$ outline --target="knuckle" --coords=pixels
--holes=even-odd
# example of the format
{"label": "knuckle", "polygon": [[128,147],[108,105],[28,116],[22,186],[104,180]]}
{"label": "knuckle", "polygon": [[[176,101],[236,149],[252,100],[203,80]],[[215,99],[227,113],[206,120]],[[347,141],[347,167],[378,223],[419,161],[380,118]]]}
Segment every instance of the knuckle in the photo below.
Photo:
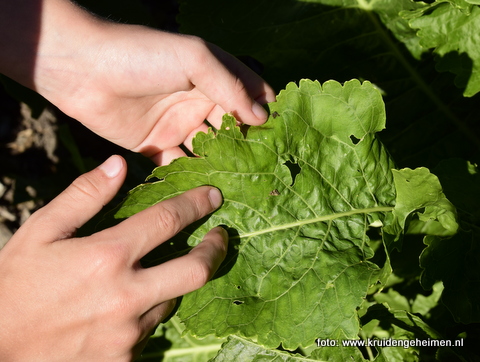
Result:
{"label": "knuckle", "polygon": [[112,273],[119,273],[125,266],[129,260],[128,248],[126,244],[115,241],[110,242],[106,242],[100,243],[94,248],[90,251],[89,259],[92,265],[97,269],[99,273],[108,271]]}
{"label": "knuckle", "polygon": [[140,340],[143,334],[144,334],[140,326],[136,323],[130,323],[129,327],[124,327],[122,335],[120,336],[119,340],[116,341],[116,344],[120,345],[129,346],[133,346],[137,344]]}
{"label": "knuckle", "polygon": [[86,199],[91,199],[95,200],[99,199],[102,193],[98,186],[91,180],[91,178],[86,175],[82,175],[76,179],[71,183],[70,187],[66,189],[67,195],[75,202],[83,201]]}
{"label": "knuckle", "polygon": [[175,234],[182,230],[184,225],[199,219],[211,211],[211,204],[206,193],[198,190],[189,190],[186,194],[182,194],[177,198],[158,204],[159,212],[155,217],[157,227],[159,231],[168,231]]}
{"label": "knuckle", "polygon": [[245,85],[239,77],[235,76],[233,80],[232,87],[231,89],[233,90],[230,97],[226,101],[227,106],[229,111],[234,113],[235,116],[238,117],[236,110],[239,106],[239,100],[242,106],[249,105],[251,104],[251,101],[247,91]]}
{"label": "knuckle", "polygon": [[163,231],[168,230],[175,234],[181,230],[181,225],[182,215],[178,208],[176,207],[164,204],[159,204],[160,210],[160,217],[156,218],[157,227],[159,231]]}
{"label": "knuckle", "polygon": [[203,39],[195,36],[188,36],[190,43],[191,49],[194,50],[190,53],[194,58],[194,64],[198,64],[199,70],[202,66],[210,64],[212,55],[207,42]]}
{"label": "knuckle", "polygon": [[235,77],[234,89],[237,93],[242,94],[247,94],[246,86],[245,85],[242,80],[238,77]]}
{"label": "knuckle", "polygon": [[118,299],[118,308],[119,314],[128,315],[137,315],[140,308],[140,302],[137,294],[132,291],[125,290],[119,294]]}
{"label": "knuckle", "polygon": [[199,219],[204,216],[212,209],[210,201],[208,198],[209,197],[204,194],[202,194],[198,197],[194,197],[190,199],[190,203],[191,203],[190,207],[192,212],[195,219]]}
{"label": "knuckle", "polygon": [[208,47],[207,42],[203,39],[197,36],[193,35],[184,35],[184,37],[190,41],[192,46],[197,47],[195,48],[201,51],[208,51]]}

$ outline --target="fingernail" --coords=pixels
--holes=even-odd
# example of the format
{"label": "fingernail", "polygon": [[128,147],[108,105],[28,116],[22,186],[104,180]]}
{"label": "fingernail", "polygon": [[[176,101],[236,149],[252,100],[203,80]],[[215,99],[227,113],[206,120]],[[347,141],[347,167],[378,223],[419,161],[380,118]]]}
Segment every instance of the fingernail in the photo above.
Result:
{"label": "fingernail", "polygon": [[123,163],[121,158],[116,155],[114,155],[109,158],[102,164],[98,168],[103,171],[107,177],[112,178],[116,177],[119,173],[123,167]]}
{"label": "fingernail", "polygon": [[264,121],[268,118],[268,114],[267,112],[259,103],[255,102],[254,102],[252,106],[252,111],[258,119]]}
{"label": "fingernail", "polygon": [[210,200],[210,202],[213,208],[216,209],[222,204],[223,198],[220,191],[216,188],[211,188],[208,196]]}

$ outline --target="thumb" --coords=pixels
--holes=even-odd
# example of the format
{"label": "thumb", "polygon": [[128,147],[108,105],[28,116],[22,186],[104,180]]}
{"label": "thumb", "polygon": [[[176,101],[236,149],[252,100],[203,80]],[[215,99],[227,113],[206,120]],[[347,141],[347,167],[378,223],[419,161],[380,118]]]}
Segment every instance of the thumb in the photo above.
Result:
{"label": "thumb", "polygon": [[275,101],[275,94],[273,90],[262,78],[240,61],[220,48],[212,44],[203,42],[204,47],[196,50],[200,53],[204,52],[201,56],[192,58],[193,62],[190,67],[191,74],[190,78],[192,83],[206,96],[212,101],[220,106],[226,112],[232,112],[238,120],[251,125],[258,125],[262,124],[267,120],[268,114],[266,110],[260,104]]}
{"label": "thumb", "polygon": [[24,229],[36,232],[38,242],[51,242],[71,237],[76,231],[80,227],[101,210],[101,208],[113,198],[121,186],[125,178],[126,172],[126,164],[123,158],[115,155],[106,160],[105,162],[93,170],[80,176],[66,189],[48,204],[33,214],[24,225]]}

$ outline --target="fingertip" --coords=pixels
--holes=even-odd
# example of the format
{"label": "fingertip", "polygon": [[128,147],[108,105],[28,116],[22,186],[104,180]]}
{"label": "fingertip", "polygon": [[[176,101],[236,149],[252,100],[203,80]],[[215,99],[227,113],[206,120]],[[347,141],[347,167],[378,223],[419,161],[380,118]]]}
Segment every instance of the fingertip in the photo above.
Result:
{"label": "fingertip", "polygon": [[208,197],[210,201],[211,205],[214,210],[220,207],[223,201],[223,197],[221,193],[217,188],[213,187],[211,187],[208,194]]}
{"label": "fingertip", "polygon": [[102,209],[106,204],[111,201],[120,188],[126,174],[126,161],[120,156],[115,155],[110,157],[103,163],[93,170],[79,176],[59,195],[37,212],[42,229],[42,240],[51,242],[68,238],[75,234],[76,230],[82,226]]}
{"label": "fingertip", "polygon": [[253,113],[260,122],[264,123],[268,118],[268,114],[264,107],[259,104],[259,103],[255,101],[252,106],[252,111]]}
{"label": "fingertip", "polygon": [[[215,240],[216,241],[215,246],[216,251],[216,255],[215,259],[217,261],[213,271],[215,272],[218,268],[221,263],[225,258],[227,253],[228,245],[229,238],[228,233],[223,227],[217,226],[209,231],[204,237],[204,241],[208,240],[211,242]],[[224,244],[219,243],[220,240]]]}
{"label": "fingertip", "polygon": [[201,251],[209,250],[208,254],[210,258],[214,260],[219,258],[223,260],[226,254],[228,242],[229,238],[228,233],[223,227],[218,226],[211,229],[204,237],[201,243],[200,243],[191,250],[190,253],[196,253]]}
{"label": "fingertip", "polygon": [[276,94],[272,87],[265,82],[264,81],[262,90],[259,94],[257,91],[255,98],[253,99],[258,103],[262,105],[274,102],[276,101]]}
{"label": "fingertip", "polygon": [[268,117],[268,113],[264,107],[259,103],[254,100],[251,104],[251,108],[239,108],[231,112],[237,120],[237,124],[245,124],[253,126],[258,126],[263,124],[267,121]]}
{"label": "fingertip", "polygon": [[212,230],[216,230],[222,236],[224,244],[228,244],[228,234],[227,230],[226,230],[222,227],[221,226],[218,226]]}
{"label": "fingertip", "polygon": [[270,92],[269,91],[265,97],[265,103],[271,103],[276,102],[276,95],[274,91],[272,89]]}
{"label": "fingertip", "polygon": [[228,245],[229,237],[228,233],[226,229],[220,226],[218,226],[214,228],[209,232],[212,232],[220,234],[225,245]]}
{"label": "fingertip", "polygon": [[177,146],[178,147],[173,147],[169,149],[157,151],[155,154],[151,155],[146,155],[158,166],[164,166],[169,164],[174,160],[178,158],[187,156],[185,152],[179,147]]}
{"label": "fingertip", "polygon": [[103,163],[98,167],[108,178],[113,178],[117,177],[125,166],[125,161],[121,156],[117,155],[112,155]]}
{"label": "fingertip", "polygon": [[225,258],[227,253],[228,245],[228,239],[229,239],[227,231],[221,226],[217,226],[209,231],[204,237],[202,243],[198,244],[196,247],[191,250],[191,253],[195,253],[197,256],[200,255],[206,260],[210,260],[205,264],[209,265],[210,272],[208,273],[211,277],[217,270]]}

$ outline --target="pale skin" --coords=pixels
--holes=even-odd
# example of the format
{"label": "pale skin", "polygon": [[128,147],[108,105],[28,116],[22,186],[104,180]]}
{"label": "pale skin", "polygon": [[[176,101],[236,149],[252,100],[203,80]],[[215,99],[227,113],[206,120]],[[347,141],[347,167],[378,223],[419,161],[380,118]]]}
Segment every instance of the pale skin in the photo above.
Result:
{"label": "pale skin", "polygon": [[197,188],[147,209],[114,227],[80,239],[74,238],[75,230],[99,211],[116,193],[124,180],[126,169],[124,160],[118,156],[113,156],[98,168],[79,177],[72,185],[46,206],[32,215],[0,252],[0,317],[2,324],[0,331],[0,360],[5,361],[119,361],[130,360],[141,351],[151,330],[172,311],[175,298],[203,286],[210,278],[225,256],[228,237],[222,228],[215,228],[206,235],[204,240],[187,255],[146,270],[140,266],[139,259],[156,246],[167,240],[184,227],[216,209],[222,200],[219,190],[209,187]]}
{"label": "pale skin", "polygon": [[[222,228],[213,228],[189,254],[149,269],[140,267],[139,259],[188,225],[218,208],[222,201],[220,192],[215,188],[204,186],[153,206],[113,227],[84,238],[75,238],[75,231],[102,208],[117,192],[126,176],[126,163],[120,156],[112,156],[102,165],[79,178],[59,196],[31,216],[0,252],[0,361],[67,361],[127,361],[133,359],[142,349],[152,329],[170,313],[177,297],[203,286],[213,275],[225,257],[228,237]],[[183,154],[179,144],[191,147],[191,139],[196,132],[206,130],[205,119],[218,128],[222,113],[232,112],[244,123],[258,125],[266,121],[266,113],[259,104],[275,100],[274,93],[264,81],[230,55],[198,38],[165,33],[143,27],[117,24],[98,19],[65,0],[23,0],[16,2],[0,1],[0,72],[37,91],[66,113],[106,139],[152,158],[158,164],[164,164]],[[18,19],[37,10],[40,21],[31,30]]]}
{"label": "pale skin", "polygon": [[[35,48],[36,56],[33,69],[22,69],[26,63],[22,58],[0,59],[0,71],[37,91],[67,114],[78,120],[97,134],[125,148],[144,153],[158,164],[166,164],[172,159],[185,154],[177,146],[182,143],[190,148],[193,135],[200,131],[206,131],[205,118],[217,128],[221,122],[221,116],[227,112],[233,112],[241,122],[258,126],[266,121],[267,113],[259,104],[276,100],[274,92],[263,80],[232,56],[196,37],[160,32],[148,28],[106,22],[89,15],[66,0],[21,0],[20,3],[28,2],[41,3],[42,17],[35,34],[26,34],[28,39],[21,49]],[[8,27],[7,37],[0,39],[0,49],[14,48],[8,53],[19,54],[17,34],[25,31],[17,21],[9,25],[9,19],[6,15],[4,21]],[[8,8],[10,3],[4,0],[4,6]],[[18,3],[14,2],[9,6],[16,8]]]}

